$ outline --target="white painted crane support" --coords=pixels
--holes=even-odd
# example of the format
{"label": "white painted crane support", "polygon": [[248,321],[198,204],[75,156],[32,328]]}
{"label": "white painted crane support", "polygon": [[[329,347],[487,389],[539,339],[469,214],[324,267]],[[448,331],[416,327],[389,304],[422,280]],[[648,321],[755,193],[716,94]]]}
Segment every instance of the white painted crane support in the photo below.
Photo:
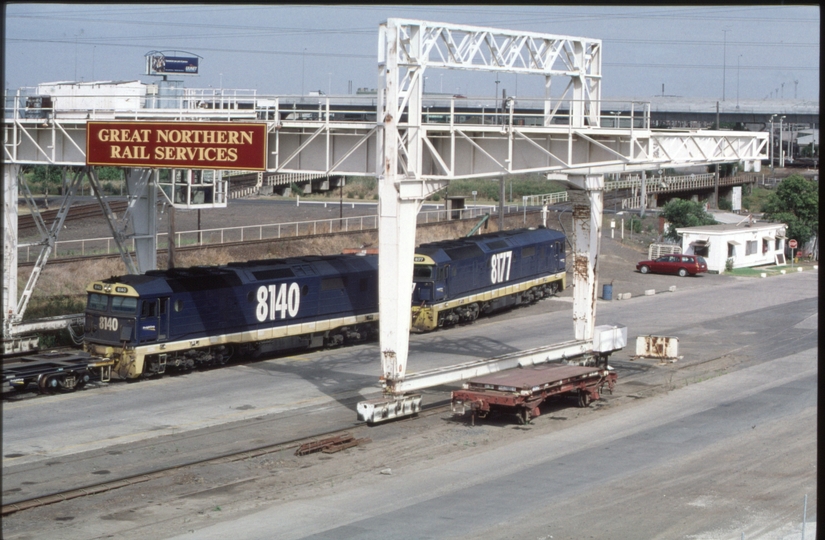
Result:
{"label": "white painted crane support", "polygon": [[12,333],[12,320],[15,313],[18,294],[17,272],[18,258],[17,244],[18,228],[18,189],[17,176],[20,170],[20,165],[5,163],[3,167],[4,174],[3,183],[3,270],[3,293],[2,298],[3,320],[3,341],[11,339]]}
{"label": "white painted crane support", "polygon": [[568,192],[573,204],[573,232],[574,236],[573,251],[573,307],[574,335],[576,340],[592,340],[595,325],[598,279],[598,259],[600,244],[602,221],[604,181],[603,175],[569,176],[569,182],[579,189]]}
{"label": "white painted crane support", "polygon": [[395,389],[399,392],[414,392],[422,389],[445,384],[451,384],[504,370],[541,364],[549,362],[571,360],[593,351],[593,341],[581,341],[575,340],[522,351],[518,351],[491,358],[475,360],[459,364],[409,374],[404,381],[396,382]]}

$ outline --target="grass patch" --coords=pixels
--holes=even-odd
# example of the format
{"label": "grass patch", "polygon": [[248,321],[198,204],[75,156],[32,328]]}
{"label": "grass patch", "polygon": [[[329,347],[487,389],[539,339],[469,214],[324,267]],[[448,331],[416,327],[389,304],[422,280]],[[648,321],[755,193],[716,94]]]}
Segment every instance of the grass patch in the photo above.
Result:
{"label": "grass patch", "polygon": [[777,275],[781,275],[781,270],[786,270],[786,273],[792,270],[790,266],[769,266],[767,267],[758,267],[738,268],[725,272],[730,275],[745,277],[760,277],[762,273],[766,273],[768,276]]}

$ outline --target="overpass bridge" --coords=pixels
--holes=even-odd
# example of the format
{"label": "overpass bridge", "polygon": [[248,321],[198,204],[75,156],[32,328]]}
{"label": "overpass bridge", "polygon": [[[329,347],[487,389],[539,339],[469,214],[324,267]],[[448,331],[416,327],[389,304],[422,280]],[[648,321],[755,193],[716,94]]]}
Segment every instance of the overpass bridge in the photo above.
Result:
{"label": "overpass bridge", "polygon": [[[746,170],[758,170],[767,155],[768,133],[652,128],[649,105],[632,102],[622,115],[628,121],[607,124],[601,92],[603,50],[601,40],[392,18],[379,27],[378,92],[357,114],[326,96],[312,100],[276,97],[254,99],[252,109],[229,104],[214,108],[188,94],[175,107],[147,108],[150,99],[138,87],[99,103],[77,97],[77,88],[63,96],[50,96],[48,106],[29,115],[21,94],[16,94],[4,116],[4,190],[7,220],[4,236],[4,338],[14,337],[34,285],[61,228],[62,219],[82,176],[99,187],[95,167],[102,162],[101,150],[127,170],[129,209],[139,264],[135,264],[122,246],[126,236],[123,218],[117,219],[96,189],[128,269],[138,273],[154,267],[154,209],[160,196],[175,208],[226,203],[220,170],[240,168],[278,174],[366,175],[379,177],[379,305],[382,378],[385,390],[392,397],[433,383],[426,373],[406,378],[410,317],[408,297],[412,279],[416,215],[425,200],[457,178],[493,178],[522,173],[544,173],[574,189],[573,318],[577,351],[594,350],[597,261],[601,226],[605,174],[742,161]],[[444,113],[428,112],[423,99],[424,73],[440,69],[515,73],[544,78],[545,95],[535,98],[529,114],[519,109],[512,97],[491,113],[461,114],[458,97],[451,98]],[[28,191],[20,168],[34,163],[64,167],[68,188],[56,220],[50,228],[42,222],[42,253],[21,298],[17,301],[16,203],[19,190]],[[239,156],[247,139],[261,153],[250,156],[256,167],[233,167],[228,157]],[[161,151],[139,149],[151,134],[166,139]],[[437,381],[462,379],[465,367],[439,371]],[[222,153],[195,143],[206,139],[230,141]],[[209,161],[174,160],[189,153]],[[554,347],[546,359],[573,349]]]}

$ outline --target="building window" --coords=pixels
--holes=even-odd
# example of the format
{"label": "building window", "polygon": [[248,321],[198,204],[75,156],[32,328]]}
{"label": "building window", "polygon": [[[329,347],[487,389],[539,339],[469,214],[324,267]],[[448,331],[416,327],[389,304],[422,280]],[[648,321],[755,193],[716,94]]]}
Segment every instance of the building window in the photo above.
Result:
{"label": "building window", "polygon": [[728,252],[727,257],[730,258],[734,258],[735,256],[735,245],[731,243],[728,243]]}
{"label": "building window", "polygon": [[781,241],[778,237],[775,241],[775,249],[776,251],[780,251],[781,249]]}
{"label": "building window", "polygon": [[769,240],[767,239],[763,239],[762,244],[762,253],[765,254],[769,251]]}
{"label": "building window", "polygon": [[757,253],[757,242],[758,241],[755,240],[751,241],[747,241],[746,244],[746,255],[752,255]]}

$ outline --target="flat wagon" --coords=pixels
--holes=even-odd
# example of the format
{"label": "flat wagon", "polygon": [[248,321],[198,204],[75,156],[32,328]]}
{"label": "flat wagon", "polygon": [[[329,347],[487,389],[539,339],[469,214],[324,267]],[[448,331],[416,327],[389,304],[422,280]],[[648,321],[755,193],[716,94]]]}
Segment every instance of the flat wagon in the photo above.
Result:
{"label": "flat wagon", "polygon": [[35,384],[39,392],[46,393],[57,391],[69,391],[81,388],[90,381],[99,381],[106,382],[110,380],[114,360],[96,357],[84,352],[65,352],[55,351],[21,356],[4,363],[2,368],[3,382],[3,390],[10,389],[21,391],[28,389],[31,384]]}
{"label": "flat wagon", "polygon": [[463,388],[452,392],[452,413],[463,415],[470,411],[474,423],[476,415],[484,419],[490,412],[497,412],[516,415],[520,423],[529,423],[531,419],[540,415],[540,405],[549,398],[564,395],[576,397],[579,407],[586,407],[594,400],[600,399],[605,385],[611,394],[617,379],[617,374],[607,367],[592,367],[552,363],[503,371],[477,378],[464,383]]}

